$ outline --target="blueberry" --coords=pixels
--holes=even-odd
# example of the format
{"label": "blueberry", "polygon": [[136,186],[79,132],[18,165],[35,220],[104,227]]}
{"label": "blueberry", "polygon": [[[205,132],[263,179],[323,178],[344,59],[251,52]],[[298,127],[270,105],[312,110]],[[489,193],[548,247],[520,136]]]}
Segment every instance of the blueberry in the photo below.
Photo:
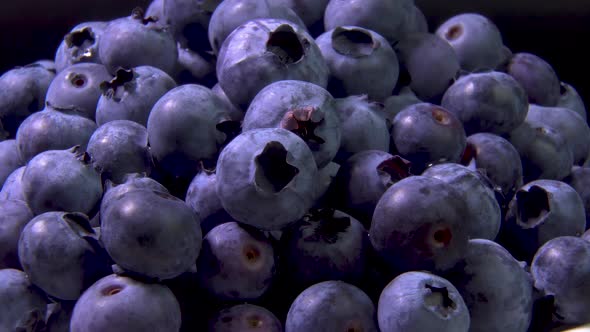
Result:
{"label": "blueberry", "polygon": [[47,90],[46,102],[53,108],[61,111],[65,113],[79,115],[94,120],[96,112],[97,104],[101,94],[100,86],[102,82],[110,80],[111,76],[103,65],[94,63],[80,63],[69,66],[58,73]]}
{"label": "blueberry", "polygon": [[18,243],[21,233],[25,226],[34,216],[32,212],[25,202],[17,200],[0,200],[0,210],[2,213],[0,216],[0,269],[9,268],[21,269],[21,265],[18,256]]}
{"label": "blueberry", "polygon": [[301,221],[286,229],[280,240],[282,247],[281,258],[284,265],[284,272],[290,280],[289,284],[294,287],[303,289],[316,283],[329,280],[340,280],[355,284],[360,281],[365,271],[368,242],[367,232],[361,223],[352,217],[340,211],[328,208],[311,210]]}
{"label": "blueberry", "polygon": [[88,219],[84,214],[64,212],[46,212],[35,217],[28,223],[22,231],[18,244],[18,255],[24,270],[34,284],[44,290],[47,294],[62,300],[76,300],[86,288],[90,287],[94,282],[108,273],[110,266],[110,261],[99,244],[98,238],[90,226]]}
{"label": "blueberry", "polygon": [[393,46],[396,51],[401,65],[408,73],[410,80],[409,86],[421,100],[434,102],[442,96],[446,90],[454,81],[459,71],[460,67],[459,60],[452,46],[443,39],[435,34],[425,33],[415,33],[406,36]]}
{"label": "blueberry", "polygon": [[539,247],[555,237],[564,236],[580,236],[585,230],[586,220],[584,204],[579,194],[569,185],[563,182],[554,180],[537,180],[526,184],[517,191],[515,196],[511,202],[502,228],[499,240],[517,259],[530,260]]}
{"label": "blueberry", "polygon": [[334,160],[341,163],[354,154],[360,152],[368,150],[374,150],[389,151],[390,137],[388,126],[383,113],[382,108],[379,104],[369,102],[366,95],[352,96],[335,100],[336,104],[336,113],[340,121],[342,134],[340,148]]}
{"label": "blueberry", "polygon": [[528,96],[529,102],[543,106],[556,106],[560,97],[560,82],[554,70],[551,65],[537,55],[522,52],[514,54],[510,60],[507,67],[507,73],[514,77],[524,88]]}
{"label": "blueberry", "polygon": [[583,164],[590,151],[590,129],[583,117],[579,116],[576,112],[567,108],[555,107],[547,107],[530,104],[527,116],[525,121],[531,123],[539,123],[553,129],[564,137],[566,146],[572,150],[574,164]]}
{"label": "blueberry", "polygon": [[489,133],[477,133],[467,137],[467,145],[462,158],[461,163],[473,170],[477,170],[486,176],[491,182],[495,191],[499,191],[503,197],[502,201],[509,201],[512,197],[517,189],[523,185],[523,171],[519,153],[511,143],[500,136]]}
{"label": "blueberry", "polygon": [[315,36],[324,31],[323,23],[324,13],[329,2],[329,0],[273,0],[273,3],[280,6],[285,6],[293,10],[301,19],[313,35]]}
{"label": "blueberry", "polygon": [[574,166],[571,171],[570,175],[563,180],[566,183],[576,190],[583,202],[584,203],[586,219],[586,225],[585,229],[590,229],[590,168],[586,167]]}
{"label": "blueberry", "polygon": [[147,65],[158,68],[165,72],[170,74],[173,72],[178,56],[176,43],[168,28],[155,22],[152,17],[144,18],[142,10],[134,10],[131,16],[117,19],[109,22],[103,33],[98,45],[99,57],[100,61],[106,66],[110,73],[114,74],[119,67],[130,68]]}
{"label": "blueberry", "polygon": [[314,331],[359,331],[374,332],[378,331],[375,319],[375,308],[369,297],[357,287],[342,281],[331,280],[318,283],[309,287],[299,294],[290,307],[286,320],[285,327],[285,332]]}
{"label": "blueberry", "polygon": [[56,52],[55,57],[55,63],[56,69],[59,73],[64,69],[74,64],[83,62],[96,63],[100,63],[98,52],[98,47],[99,41],[107,25],[107,22],[99,21],[92,21],[78,24],[67,34],[65,35]]}
{"label": "blueberry", "polygon": [[390,127],[396,115],[408,106],[416,104],[423,103],[415,94],[410,88],[406,86],[401,89],[397,94],[390,96],[384,100],[384,105],[383,112],[389,125]]}
{"label": "blueberry", "polygon": [[178,60],[174,77],[179,84],[199,84],[211,87],[218,82],[215,76],[215,59],[182,46],[181,43],[177,43],[178,53]]}
{"label": "blueberry", "polygon": [[568,108],[577,113],[586,121],[587,119],[587,113],[585,105],[581,97],[575,88],[571,85],[562,81],[560,84],[560,90],[561,94],[558,102],[556,106],[559,107]]}
{"label": "blueberry", "polygon": [[533,280],[521,265],[506,249],[494,242],[483,239],[474,239],[469,241],[464,259],[455,272],[449,275],[448,279],[458,290],[465,302],[471,316],[470,331],[519,331],[526,332],[530,324],[532,316],[533,294]]}
{"label": "blueberry", "polygon": [[301,27],[286,20],[272,19],[256,19],[243,24],[231,33],[224,42],[219,53],[216,70],[219,83],[231,102],[245,110],[251,101],[261,89],[271,83],[282,80],[299,80],[311,82],[325,88],[328,82],[329,69],[317,45],[311,36]]}
{"label": "blueberry", "polygon": [[34,331],[42,327],[46,306],[46,300],[43,294],[37,288],[33,286],[25,273],[19,270],[13,269],[0,269],[0,311],[2,314],[0,317],[0,330],[5,331]]}
{"label": "blueberry", "polygon": [[328,31],[340,26],[356,26],[365,28],[377,32],[386,39],[390,44],[399,41],[402,37],[405,16],[412,12],[413,1],[405,0],[386,1],[380,0],[330,0],[325,10],[324,17],[324,22],[325,30]]}
{"label": "blueberry", "polygon": [[464,13],[452,17],[447,20],[436,30],[436,34],[449,42],[457,54],[461,65],[461,68],[470,72],[484,70],[494,70],[501,64],[504,59],[502,52],[503,43],[501,33],[495,24],[488,18],[482,15],[474,13]]}
{"label": "blueberry", "polygon": [[467,135],[482,132],[490,132],[500,135],[508,133],[520,125],[525,119],[529,106],[526,93],[520,84],[508,74],[493,71],[489,72],[469,74],[461,77],[447,89],[440,104],[454,114],[463,124]]}
{"label": "blueberry", "polygon": [[279,128],[249,130],[236,137],[222,150],[217,163],[217,193],[224,209],[237,221],[267,230],[280,229],[300,219],[313,205],[316,193],[315,188],[318,178],[318,171],[312,152],[303,140],[289,131]]}
{"label": "blueberry", "polygon": [[176,87],[176,83],[169,75],[157,68],[149,66],[141,66],[129,70],[123,69],[118,69],[115,76],[111,81],[106,81],[100,84],[102,94],[99,99],[96,108],[96,122],[100,126],[110,121],[117,120],[132,120],[146,127],[150,111],[158,100],[170,90]]}
{"label": "blueberry", "polygon": [[214,11],[208,26],[208,38],[214,52],[218,52],[226,38],[239,26],[253,19],[266,18],[273,18],[286,20],[305,28],[305,24],[292,9],[276,3],[276,1],[240,0],[227,0],[221,2]]}
{"label": "blueberry", "polygon": [[6,180],[9,175],[15,170],[24,164],[21,159],[18,150],[16,140],[10,139],[11,140],[0,141],[0,187],[1,189]]}
{"label": "blueberry", "polygon": [[502,219],[500,206],[496,199],[493,189],[487,184],[487,179],[483,178],[481,174],[464,166],[453,163],[446,163],[432,166],[423,172],[422,175],[436,178],[453,185],[462,196],[467,205],[468,222],[465,223],[469,237],[494,240],[499,232]]}
{"label": "blueberry", "polygon": [[411,162],[414,174],[420,174],[428,165],[444,162],[459,162],[466,145],[466,139],[465,132],[461,123],[456,116],[444,108],[430,103],[421,103],[408,106],[394,117],[391,135],[394,144],[390,149]]}
{"label": "blueberry", "polygon": [[71,332],[97,332],[102,331],[123,332],[135,332],[149,330],[167,332],[174,332],[179,331],[181,324],[181,314],[179,304],[170,289],[163,285],[152,283],[145,283],[126,277],[114,275],[110,275],[101,279],[87,289],[76,303],[72,315],[70,327]]}
{"label": "blueberry", "polygon": [[522,161],[523,171],[524,183],[539,179],[547,179],[560,180],[566,177],[570,172],[573,165],[573,153],[562,134],[546,125],[540,123],[528,122],[526,121],[507,135],[509,141],[518,151]]}
{"label": "blueberry", "polygon": [[164,0],[152,0],[149,5],[145,12],[145,17],[151,17],[156,18],[159,22],[164,16]]}
{"label": "blueberry", "polygon": [[22,175],[26,167],[27,166],[21,166],[12,172],[6,179],[2,188],[0,192],[0,200],[17,200],[26,201],[22,190]]}
{"label": "blueberry", "polygon": [[382,332],[407,331],[470,331],[470,314],[463,299],[455,287],[448,280],[433,274],[425,272],[413,271],[401,274],[392,280],[383,290],[379,299],[377,316],[379,327]]}
{"label": "blueberry", "polygon": [[244,301],[258,299],[264,294],[272,283],[275,272],[275,256],[273,248],[269,240],[258,230],[251,227],[243,226],[235,222],[227,222],[213,228],[203,239],[203,248],[197,261],[197,272],[201,286],[217,298],[225,300],[237,300]]}
{"label": "blueberry", "polygon": [[148,138],[147,129],[143,126],[135,122],[127,120],[116,120],[107,123],[99,127],[90,138],[87,150],[92,159],[94,166],[98,168],[101,172],[103,179],[109,179],[117,183],[121,183],[127,173],[139,173],[144,172],[149,174],[152,164],[151,157],[148,146]]}
{"label": "blueberry", "polygon": [[157,163],[167,172],[175,176],[193,178],[199,168],[199,162],[203,160],[215,160],[220,148],[233,133],[237,126],[229,117],[224,102],[209,89],[200,85],[190,84],[180,86],[169,91],[156,102],[149,115],[147,126],[148,138],[152,155]]}
{"label": "blueberry", "polygon": [[412,5],[404,18],[403,24],[401,27],[400,37],[414,33],[427,33],[429,30],[428,23],[424,14],[421,9],[416,6],[417,5]]}
{"label": "blueberry", "polygon": [[468,240],[468,231],[466,225],[468,221],[467,205],[463,197],[454,186],[438,179],[424,176],[410,176],[395,183],[383,194],[375,208],[369,233],[371,242],[375,250],[393,270],[407,271],[421,269],[441,271],[451,268],[457,263],[462,256]]}
{"label": "blueberry", "polygon": [[202,52],[211,51],[210,46],[208,41],[207,32],[212,16],[216,9],[222,2],[222,0],[166,0],[163,5],[163,23],[169,25],[176,39],[181,43],[183,47],[188,47],[195,51]]}
{"label": "blueberry", "polygon": [[553,319],[561,323],[580,324],[589,323],[590,311],[590,243],[578,237],[562,236],[553,239],[544,244],[537,252],[534,257],[531,268],[531,272],[534,279],[535,287],[545,295],[553,296],[554,302]]}
{"label": "blueberry", "polygon": [[395,52],[384,37],[373,31],[364,28],[352,26],[339,26],[324,33],[316,38],[316,42],[322,53],[328,65],[330,72],[330,80],[328,84],[328,89],[334,97],[345,97],[349,95],[367,94],[370,100],[382,101],[390,95],[396,85],[399,73],[399,63]]}
{"label": "blueberry", "polygon": [[191,208],[201,221],[201,226],[203,234],[207,234],[214,227],[222,223],[232,221],[232,219],[223,208],[216,191],[217,179],[217,175],[213,172],[207,170],[203,170],[194,177],[189,186],[185,199],[186,204]]}
{"label": "blueberry", "polygon": [[341,144],[341,127],[334,100],[330,93],[320,86],[308,82],[292,80],[284,80],[269,84],[258,93],[248,108],[242,124],[243,131],[259,128],[267,128],[278,127],[292,131],[304,140],[311,150],[319,168],[324,167],[334,158]]}
{"label": "blueberry", "polygon": [[100,215],[106,215],[108,214],[107,210],[111,204],[117,201],[126,193],[130,191],[141,189],[156,191],[164,193],[169,193],[166,188],[155,180],[146,176],[145,174],[137,173],[125,175],[121,184],[116,184],[109,180],[106,180],[105,191],[101,201],[100,210]]}
{"label": "blueberry", "polygon": [[22,67],[18,67],[8,71],[0,76],[0,141],[2,137],[3,128],[9,138],[14,138],[16,134],[18,127],[27,116],[42,109],[45,105],[47,90],[55,76],[55,70],[46,69],[41,64],[35,63]]}
{"label": "blueberry", "polygon": [[256,331],[275,332],[283,332],[282,324],[274,314],[265,308],[257,305],[249,304],[239,304],[222,310],[215,315],[210,319],[208,331],[223,332],[239,332],[243,331],[252,332]]}
{"label": "blueberry", "polygon": [[181,200],[167,193],[146,189],[135,189],[122,193],[109,202],[108,207],[101,215],[101,239],[107,251],[115,262],[123,269],[149,278],[168,279],[178,276],[193,266],[201,247],[202,237],[199,221],[191,209]]}
{"label": "blueberry", "polygon": [[345,161],[340,168],[329,192],[335,201],[334,204],[340,209],[348,213],[358,219],[368,228],[369,228],[374,210],[377,203],[385,191],[396,182],[409,176],[411,167],[410,163],[406,160],[398,156],[394,156],[386,152],[378,150],[366,150],[355,154]]}
{"label": "blueberry", "polygon": [[234,121],[240,122],[244,119],[245,112],[231,102],[219,84],[220,83],[216,83],[211,89],[213,93],[217,95],[224,102],[229,113],[230,118]]}
{"label": "blueberry", "polygon": [[92,166],[89,155],[77,146],[67,150],[51,150],[43,152],[36,156],[27,163],[26,168],[22,176],[22,187],[26,201],[36,215],[48,211],[57,211],[80,212],[86,214],[91,214],[102,197],[103,190],[100,175]]}
{"label": "blueberry", "polygon": [[16,141],[20,157],[22,161],[27,162],[40,153],[50,150],[67,149],[78,144],[82,150],[86,149],[89,140],[91,136],[97,128],[96,123],[90,119],[77,115],[64,113],[49,107],[44,110],[33,114],[26,118],[20,126],[16,136]]}

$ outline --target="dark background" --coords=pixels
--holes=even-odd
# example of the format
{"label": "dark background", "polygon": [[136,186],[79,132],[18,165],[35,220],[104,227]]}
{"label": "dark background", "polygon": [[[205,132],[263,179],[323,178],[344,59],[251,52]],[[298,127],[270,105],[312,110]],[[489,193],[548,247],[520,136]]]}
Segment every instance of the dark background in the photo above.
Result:
{"label": "dark background", "polygon": [[[502,33],[506,45],[515,52],[525,51],[536,54],[552,64],[561,80],[572,84],[582,95],[586,103],[590,105],[590,52],[590,0],[554,0],[550,1],[518,0],[416,0],[416,4],[421,8],[427,17],[431,33],[446,19],[453,15],[464,12],[477,12],[487,16],[495,22]],[[151,0],[55,0],[51,1],[27,0],[2,1],[0,7],[0,73],[18,65],[24,65],[42,58],[53,58],[55,50],[66,33],[77,23],[94,20],[108,20],[128,15],[135,6],[147,7]]]}

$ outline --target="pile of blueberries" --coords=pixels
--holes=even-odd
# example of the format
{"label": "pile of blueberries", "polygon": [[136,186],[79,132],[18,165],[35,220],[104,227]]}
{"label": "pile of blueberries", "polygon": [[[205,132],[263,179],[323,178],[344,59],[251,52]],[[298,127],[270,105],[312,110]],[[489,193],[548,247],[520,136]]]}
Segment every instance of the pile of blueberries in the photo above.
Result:
{"label": "pile of blueberries", "polygon": [[57,48],[54,60],[43,60],[7,71],[0,79],[0,331],[38,332],[169,331],[332,331],[336,332],[445,331],[558,331],[590,322],[590,230],[590,132],[585,105],[573,86],[560,81],[552,66],[535,54],[511,52],[494,23],[478,13],[454,15],[431,33],[423,13],[409,0],[154,0],[146,10],[136,9],[130,15],[107,22],[85,22],[73,27]]}

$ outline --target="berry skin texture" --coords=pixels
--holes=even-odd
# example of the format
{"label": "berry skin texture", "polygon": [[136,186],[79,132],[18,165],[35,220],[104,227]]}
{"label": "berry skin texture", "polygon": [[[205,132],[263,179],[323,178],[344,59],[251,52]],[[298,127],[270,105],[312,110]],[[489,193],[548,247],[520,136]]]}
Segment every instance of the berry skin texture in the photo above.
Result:
{"label": "berry skin texture", "polygon": [[586,230],[590,229],[590,167],[586,167],[574,166],[572,170],[570,175],[564,179],[564,182],[573,187],[582,199],[584,204],[586,217]]}
{"label": "berry skin texture", "polygon": [[395,0],[389,1],[385,0],[330,0],[325,10],[324,17],[324,22],[325,32],[341,26],[356,26],[372,30],[384,37],[390,43],[394,43],[404,37],[402,34],[404,31],[404,21],[406,16],[412,12],[413,1],[405,0]]}
{"label": "berry skin texture", "polygon": [[393,140],[392,154],[396,153],[412,163],[412,170],[414,174],[419,174],[430,164],[459,161],[466,145],[466,138],[464,129],[457,117],[444,108],[430,103],[420,103],[409,106],[395,116],[391,131],[391,136]]}
{"label": "berry skin texture", "polygon": [[166,28],[149,18],[144,19],[142,11],[135,11],[131,16],[117,19],[109,22],[103,33],[98,45],[100,62],[104,64],[110,73],[113,74],[121,67],[126,68],[132,68],[145,65],[156,67],[167,73],[172,74],[176,65],[178,54],[176,42],[172,34]]}
{"label": "berry skin texture", "polygon": [[509,61],[507,68],[507,73],[514,77],[523,87],[527,94],[530,103],[548,107],[556,106],[559,101],[560,95],[560,81],[551,65],[538,56],[530,53],[515,53]]}
{"label": "berry skin texture", "polygon": [[399,74],[399,65],[396,53],[386,40],[376,32],[356,26],[339,26],[322,34],[315,39],[330,70],[330,80],[328,84],[328,89],[334,97],[366,94],[370,100],[381,101],[390,96],[397,82]]}
{"label": "berry skin texture", "polygon": [[43,323],[46,307],[46,298],[31,282],[26,274],[20,270],[12,269],[0,269],[0,311],[2,314],[0,317],[0,330],[5,331],[30,331],[34,330],[35,326],[39,326]]}
{"label": "berry skin texture", "polygon": [[463,299],[455,287],[447,279],[425,272],[412,271],[401,274],[394,279],[383,289],[378,302],[377,316],[380,332],[414,331],[419,332],[433,331],[466,332],[470,327],[470,315]]}
{"label": "berry skin texture", "polygon": [[1,189],[6,180],[9,175],[15,170],[24,164],[21,159],[18,150],[16,140],[12,139],[10,140],[0,141],[0,187]]}
{"label": "berry skin texture", "polygon": [[240,331],[251,332],[259,331],[270,332],[283,332],[282,324],[272,312],[263,307],[251,304],[239,304],[222,310],[213,317],[209,323],[209,331],[224,332],[236,332]]}
{"label": "berry skin texture", "polygon": [[48,108],[42,111],[34,113],[25,119],[19,128],[16,135],[16,139],[19,155],[22,161],[27,162],[40,153],[50,150],[68,149],[77,145],[84,151],[87,147],[88,141],[97,128],[96,123],[89,119],[78,115],[68,114]]}
{"label": "berry skin texture", "polygon": [[465,302],[470,314],[470,331],[486,332],[515,331],[526,332],[532,318],[533,292],[533,282],[531,277],[519,262],[505,249],[493,241],[482,239],[471,239],[468,245],[462,263],[458,264],[456,271],[450,273],[448,279],[458,290]]}
{"label": "berry skin texture", "polygon": [[0,229],[2,230],[0,233],[0,269],[11,268],[18,269],[22,269],[18,256],[18,242],[22,231],[26,225],[34,216],[32,212],[25,202],[17,200],[0,199],[0,209],[3,213],[0,216]]}
{"label": "berry skin texture", "polygon": [[0,141],[3,137],[3,130],[8,138],[14,138],[19,126],[27,116],[44,108],[47,91],[51,83],[55,76],[55,69],[49,68],[45,68],[41,63],[35,63],[22,67],[18,67],[3,73],[0,77]]}
{"label": "berry skin texture", "polygon": [[100,126],[110,121],[117,120],[130,120],[138,123],[143,126],[147,126],[148,117],[153,107],[159,99],[169,91],[177,86],[175,82],[168,74],[157,68],[149,66],[140,66],[129,70],[119,69],[112,80],[101,83],[102,94],[99,99],[96,108],[96,122]]}
{"label": "berry skin texture", "polygon": [[482,170],[487,178],[492,182],[495,191],[499,189],[505,201],[509,201],[512,197],[517,189],[523,185],[523,173],[522,164],[519,153],[509,141],[499,136],[489,133],[478,133],[467,137],[467,146],[461,161],[462,164],[472,169],[478,170]]}
{"label": "berry skin texture", "polygon": [[492,71],[483,73],[473,73],[461,77],[448,88],[443,97],[441,105],[454,114],[463,124],[467,135],[482,132],[489,132],[500,135],[506,134],[513,130],[525,121],[529,106],[526,93],[519,83],[508,74]]}
{"label": "berry skin texture", "polygon": [[16,200],[25,201],[24,195],[22,189],[22,175],[26,167],[27,166],[21,166],[11,173],[7,178],[0,192],[0,200]]}
{"label": "berry skin texture", "polygon": [[76,146],[68,150],[51,150],[40,153],[28,162],[22,177],[22,183],[23,193],[27,203],[35,215],[51,211],[80,212],[90,216],[102,197],[103,191],[100,175],[94,168],[88,154]]}
{"label": "berry skin texture", "polygon": [[486,179],[482,178],[481,174],[464,166],[454,163],[447,163],[435,165],[429,168],[422,173],[423,176],[430,176],[444,181],[456,187],[457,191],[462,195],[464,200],[467,204],[467,208],[469,216],[465,225],[468,230],[469,238],[477,238],[494,240],[499,232],[502,219],[500,206],[496,200],[494,192],[487,184]]}
{"label": "berry skin texture", "polygon": [[237,301],[257,300],[267,291],[273,280],[275,273],[275,255],[272,245],[262,232],[251,227],[243,226],[235,222],[227,222],[213,228],[203,239],[203,248],[197,261],[197,273],[200,285],[216,298],[224,300]]}
{"label": "berry skin texture", "polygon": [[468,220],[467,207],[463,197],[457,191],[454,186],[438,179],[424,176],[411,176],[397,182],[387,189],[376,205],[369,233],[370,239],[374,249],[393,270],[401,271],[420,270],[443,271],[451,268],[461,259],[468,240],[468,232],[465,224]]}
{"label": "berry skin texture", "polygon": [[237,221],[265,230],[278,230],[300,219],[313,205],[316,193],[315,187],[318,180],[318,170],[311,151],[301,138],[287,130],[279,128],[268,128],[266,129],[255,129],[244,132],[235,138],[222,150],[217,163],[217,193],[224,209]]}
{"label": "berry skin texture", "polygon": [[123,193],[111,200],[104,214],[101,213],[101,240],[105,248],[115,263],[125,270],[147,277],[161,280],[174,278],[187,271],[194,266],[202,245],[202,235],[198,219],[191,209],[181,200],[164,192],[146,189],[135,189]]}
{"label": "berry skin texture", "polygon": [[217,78],[221,87],[231,102],[244,110],[260,90],[271,83],[282,80],[300,80],[310,82],[325,88],[328,84],[329,70],[319,48],[311,36],[301,27],[286,20],[274,19],[256,19],[243,24],[237,28],[227,37],[220,50],[216,67]]}
{"label": "berry skin texture", "polygon": [[455,51],[459,59],[462,69],[471,72],[485,70],[495,70],[504,60],[504,56],[502,52],[503,44],[502,37],[496,25],[486,17],[475,13],[465,13],[451,17],[438,28],[435,33],[442,38],[448,41]]}
{"label": "berry skin texture", "polygon": [[369,297],[361,290],[355,286],[344,282],[331,280],[318,283],[306,288],[293,302],[286,317],[285,332],[324,331],[356,331],[377,332],[378,328],[374,318],[375,314],[375,308]]}
{"label": "berry skin texture", "polygon": [[18,245],[18,255],[24,270],[34,284],[53,297],[63,300],[77,300],[84,290],[100,278],[108,274],[110,269],[110,262],[103,249],[98,242],[98,237],[91,228],[87,217],[80,213],[54,212],[46,212],[35,217],[26,225],[21,234]]}
{"label": "berry skin texture", "polygon": [[112,274],[99,280],[84,292],[74,307],[70,324],[70,332],[98,332],[102,331],[123,332],[137,332],[151,330],[165,332],[176,332],[180,330],[181,322],[181,313],[179,304],[174,295],[166,286],[154,283],[145,283],[126,277]]}
{"label": "berry skin texture", "polygon": [[590,242],[578,237],[564,236],[555,238],[547,242],[537,251],[532,262],[531,271],[536,287],[545,295],[552,295],[554,299],[554,305],[553,318],[559,322],[573,324],[584,324],[590,322]]}
{"label": "berry skin texture", "polygon": [[537,180],[526,184],[518,190],[509,205],[499,240],[517,259],[529,261],[541,245],[554,238],[561,236],[581,236],[585,229],[586,221],[585,208],[581,197],[571,186],[563,182],[554,180]]}
{"label": "berry skin texture", "polygon": [[102,82],[110,80],[111,76],[104,65],[93,63],[79,63],[68,67],[58,73],[52,82],[47,91],[46,101],[50,107],[68,114],[79,115],[87,118],[91,120],[95,120],[97,104],[102,92],[100,88]]}
{"label": "berry skin texture", "polygon": [[400,62],[400,66],[406,70],[411,80],[409,85],[419,99],[426,101],[435,102],[442,96],[449,86],[453,83],[459,72],[460,68],[459,61],[455,52],[451,45],[437,35],[428,33],[416,33],[405,36],[394,47]]}
{"label": "berry skin texture", "polygon": [[559,107],[567,108],[578,113],[586,122],[587,118],[587,111],[584,103],[581,97],[575,88],[571,85],[564,82],[560,82],[560,88],[561,96],[556,106]]}

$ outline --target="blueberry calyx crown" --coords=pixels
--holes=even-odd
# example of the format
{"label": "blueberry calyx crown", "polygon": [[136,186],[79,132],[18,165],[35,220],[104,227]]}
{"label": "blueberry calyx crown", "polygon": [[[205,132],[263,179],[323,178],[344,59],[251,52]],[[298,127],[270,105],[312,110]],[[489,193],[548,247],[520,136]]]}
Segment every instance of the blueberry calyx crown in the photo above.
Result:
{"label": "blueberry calyx crown", "polygon": [[348,56],[357,58],[371,55],[375,49],[379,48],[379,42],[373,39],[370,33],[363,29],[357,28],[352,28],[336,27],[331,35],[332,43],[332,48],[338,53],[345,56]]}
{"label": "blueberry calyx crown", "polygon": [[445,287],[436,287],[429,284],[425,284],[424,287],[430,291],[425,297],[425,304],[436,307],[436,311],[440,313],[444,317],[448,317],[451,311],[456,310],[457,306],[455,302],[450,298],[448,289]]}
{"label": "blueberry calyx crown", "polygon": [[518,222],[526,228],[531,228],[543,222],[550,213],[551,211],[549,199],[549,194],[541,187],[534,185],[527,190],[522,189],[516,192],[516,197],[518,216]]}
{"label": "blueberry calyx crown", "polygon": [[65,43],[68,48],[72,49],[74,58],[79,61],[86,58],[90,58],[94,55],[92,50],[90,47],[96,42],[95,35],[91,27],[84,27],[84,28],[68,33],[64,38]]}
{"label": "blueberry calyx crown", "polygon": [[376,171],[377,171],[384,185],[388,187],[399,181],[412,175],[410,171],[411,167],[411,162],[403,158],[398,155],[396,155],[391,158],[389,158],[383,161],[376,167]]}
{"label": "blueberry calyx crown", "polygon": [[267,143],[263,150],[255,159],[256,166],[255,182],[258,187],[266,191],[278,193],[288,185],[299,172],[298,168],[288,163],[286,159],[288,151],[285,148],[280,142],[272,141]]}
{"label": "blueberry calyx crown", "polygon": [[285,116],[281,122],[281,127],[294,133],[303,139],[307,144],[315,143],[309,147],[313,149],[326,142],[324,139],[316,135],[315,131],[323,122],[323,115],[318,112],[318,109],[310,106],[291,110],[285,114]]}
{"label": "blueberry calyx crown", "polygon": [[115,77],[109,81],[105,81],[100,84],[100,88],[104,96],[110,99],[113,99],[118,102],[121,101],[123,88],[127,86],[127,84],[133,81],[134,75],[134,71],[131,69],[118,68],[116,72]]}
{"label": "blueberry calyx crown", "polygon": [[145,17],[145,11],[140,7],[135,7],[132,11],[131,17],[136,20],[140,21],[143,25],[147,25],[150,23],[154,23],[158,21],[158,17],[155,17],[151,16]]}
{"label": "blueberry calyx crown", "polygon": [[334,217],[335,209],[333,208],[321,208],[319,209],[313,209],[303,217],[303,222],[308,225],[312,225],[312,223],[318,223],[313,234],[305,239],[305,241],[316,242],[320,241],[331,244],[335,243],[338,239],[338,235],[345,232],[350,227],[351,222],[349,217]]}
{"label": "blueberry calyx crown", "polygon": [[291,26],[284,24],[278,27],[272,32],[270,34],[266,46],[266,50],[274,54],[279,58],[280,62],[286,65],[295,63],[301,60],[305,54],[305,48],[309,45],[309,41],[306,40],[300,41],[298,36]]}

